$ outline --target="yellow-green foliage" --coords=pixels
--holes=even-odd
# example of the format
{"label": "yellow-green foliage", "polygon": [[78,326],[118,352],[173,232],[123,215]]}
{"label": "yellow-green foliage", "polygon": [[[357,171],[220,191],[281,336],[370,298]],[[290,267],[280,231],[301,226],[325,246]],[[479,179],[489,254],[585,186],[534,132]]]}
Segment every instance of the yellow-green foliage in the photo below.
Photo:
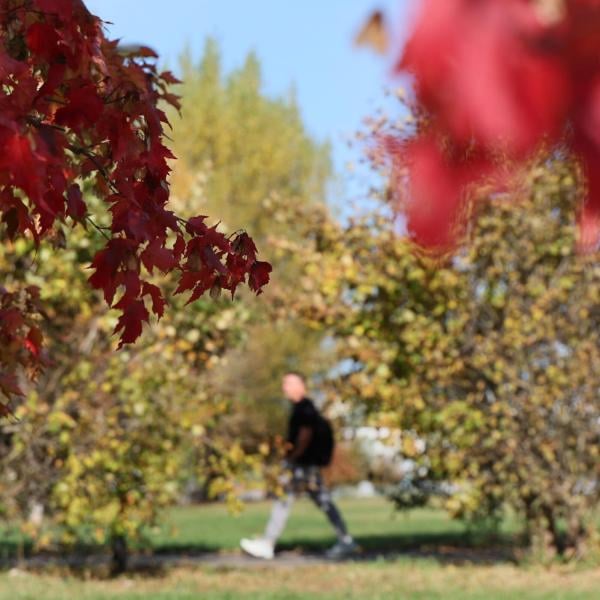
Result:
{"label": "yellow-green foliage", "polygon": [[243,227],[252,235],[259,249],[261,259],[270,261],[274,267],[270,288],[258,299],[243,294],[244,304],[250,312],[251,325],[244,330],[245,342],[228,354],[210,376],[217,394],[235,407],[225,425],[232,434],[240,437],[247,448],[253,448],[283,429],[287,406],[281,400],[280,378],[287,369],[296,369],[311,374],[323,371],[328,364],[321,346],[322,334],[288,318],[287,311],[278,311],[280,290],[296,290],[300,267],[294,256],[278,254],[270,243],[273,236],[302,241],[301,231],[294,219],[299,211],[317,211],[324,203],[331,170],[328,145],[316,142],[307,133],[293,94],[283,98],[268,98],[262,90],[260,66],[256,57],[251,53],[242,65],[229,74],[223,74],[218,47],[214,40],[208,40],[200,61],[196,62],[187,54],[181,60],[183,84],[178,91],[182,96],[182,118],[173,113],[173,152],[179,159],[173,179],[173,189],[178,202],[183,202],[191,192],[202,198],[201,212],[219,215],[228,231]]}
{"label": "yellow-green foliage", "polygon": [[25,529],[42,543],[50,540],[35,522],[26,521],[35,504],[43,506],[62,542],[83,538],[100,544],[114,537],[137,538],[156,520],[162,509],[179,498],[185,484],[194,481],[218,495],[233,497],[234,485],[230,479],[240,471],[253,466],[252,458],[245,455],[234,441],[217,433],[218,422],[230,408],[219,401],[206,379],[206,373],[215,367],[224,352],[239,342],[247,311],[228,300],[203,300],[185,308],[180,299],[162,320],[152,325],[136,345],[117,352],[112,334],[116,320],[86,283],[91,252],[89,238],[74,231],[69,237],[69,248],[57,250],[45,244],[39,250],[21,241],[15,246],[3,245],[0,254],[0,269],[6,286],[21,281],[40,285],[48,311],[43,325],[52,366],[29,391],[23,402],[16,408],[14,422],[2,424],[0,500],[5,515],[13,522],[25,519]]}
{"label": "yellow-green foliage", "polygon": [[[230,232],[238,228],[247,229],[259,244],[275,231],[282,231],[272,213],[273,205],[279,202],[303,205],[323,202],[326,182],[330,174],[329,149],[327,145],[316,143],[306,132],[293,92],[281,99],[267,97],[262,90],[260,66],[255,54],[249,54],[243,66],[226,76],[222,72],[218,47],[215,41],[209,39],[205,45],[203,56],[197,65],[189,55],[184,55],[181,62],[183,84],[178,91],[182,96],[182,118],[173,113],[173,150],[180,160],[173,180],[175,195],[183,196],[196,185],[201,185],[209,214],[218,214]],[[267,247],[263,249],[263,260],[273,260]],[[294,235],[287,226],[287,234]]]}
{"label": "yellow-green foliage", "polygon": [[[446,262],[434,262],[422,256],[398,235],[387,216],[371,215],[342,228],[329,221],[322,225],[321,243],[308,247],[280,242],[289,252],[303,253],[306,263],[303,293],[296,293],[297,310],[317,326],[327,326],[338,339],[338,356],[343,365],[342,376],[334,382],[335,390],[350,406],[366,408],[372,422],[404,430],[403,453],[428,469],[429,477],[454,483],[457,491],[447,500],[447,508],[457,516],[492,515],[510,504],[548,544],[560,550],[583,551],[586,539],[594,530],[588,518],[599,497],[600,385],[600,270],[595,259],[578,256],[575,250],[575,208],[578,191],[572,165],[558,158],[530,169],[514,193],[481,200],[469,244]],[[427,443],[424,451],[409,440],[418,438]]]}

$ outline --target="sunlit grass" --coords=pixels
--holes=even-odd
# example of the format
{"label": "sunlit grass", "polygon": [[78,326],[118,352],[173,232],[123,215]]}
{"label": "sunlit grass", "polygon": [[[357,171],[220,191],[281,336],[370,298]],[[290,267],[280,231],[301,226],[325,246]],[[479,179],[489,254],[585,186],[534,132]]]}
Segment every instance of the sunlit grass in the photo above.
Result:
{"label": "sunlit grass", "polygon": [[[339,506],[351,532],[365,549],[390,551],[411,548],[429,543],[470,545],[477,544],[484,533],[480,527],[469,527],[462,522],[450,519],[443,511],[428,509],[419,509],[404,513],[396,512],[390,503],[382,499],[340,500]],[[195,507],[174,509],[168,516],[161,533],[151,536],[152,545],[159,551],[186,549],[192,551],[238,549],[239,538],[259,534],[263,531],[270,509],[270,503],[248,504],[240,515],[232,516],[223,505],[213,505],[201,508]],[[334,535],[324,516],[305,498],[296,503],[280,544],[283,549],[297,548],[309,550],[318,550],[334,542]],[[516,532],[515,523],[506,523],[499,532],[505,536]]]}

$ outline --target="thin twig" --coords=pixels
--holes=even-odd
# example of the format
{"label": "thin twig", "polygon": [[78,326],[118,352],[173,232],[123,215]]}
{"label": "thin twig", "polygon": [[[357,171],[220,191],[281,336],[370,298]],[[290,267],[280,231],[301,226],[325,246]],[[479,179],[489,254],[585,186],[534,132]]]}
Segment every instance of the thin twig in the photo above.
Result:
{"label": "thin twig", "polygon": [[106,234],[104,230],[107,229],[102,227],[101,227],[95,223],[93,219],[88,215],[86,215],[85,219],[107,240],[111,240],[111,237]]}

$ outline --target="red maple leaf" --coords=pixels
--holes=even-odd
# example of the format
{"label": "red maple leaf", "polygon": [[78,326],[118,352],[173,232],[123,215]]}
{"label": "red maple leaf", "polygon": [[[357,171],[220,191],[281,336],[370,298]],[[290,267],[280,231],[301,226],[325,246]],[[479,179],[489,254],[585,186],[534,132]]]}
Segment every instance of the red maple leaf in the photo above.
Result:
{"label": "red maple leaf", "polygon": [[46,158],[33,149],[29,137],[16,132],[11,132],[5,129],[0,131],[0,144],[2,148],[0,155],[0,172],[9,183],[23,190],[32,201],[36,203],[40,201],[43,190],[44,168]]}
{"label": "red maple leaf", "polygon": [[53,26],[48,23],[37,22],[31,25],[27,31],[27,43],[30,50],[44,59],[50,62],[63,57],[66,49],[59,33]]}
{"label": "red maple leaf", "polygon": [[25,340],[24,345],[36,358],[40,356],[40,354],[43,342],[43,336],[39,328],[35,326],[32,326],[29,331]]}
{"label": "red maple leaf", "polygon": [[108,241],[104,249],[97,252],[92,262],[91,268],[95,268],[95,273],[89,279],[90,284],[96,289],[102,289],[107,303],[111,306],[118,283],[116,280],[118,271],[123,267],[127,270],[130,265],[126,263],[133,258],[132,252],[135,248],[135,242],[121,238],[116,238]]}
{"label": "red maple leaf", "polygon": [[249,275],[249,285],[252,290],[261,294],[262,287],[269,283],[272,267],[268,262],[260,261],[256,261],[251,267]]}
{"label": "red maple leaf", "polygon": [[562,57],[553,52],[544,51],[543,44],[545,29],[533,5],[519,0],[484,0],[474,3],[469,0],[425,0],[412,37],[407,44],[398,68],[414,73],[417,94],[424,107],[431,112],[452,135],[457,142],[468,143],[474,138],[485,144],[497,145],[503,143],[520,152],[530,151],[543,135],[556,135],[560,131],[570,97],[570,91]]}
{"label": "red maple leaf", "polygon": [[119,348],[128,343],[132,343],[141,335],[143,327],[143,323],[148,322],[149,318],[149,314],[142,300],[137,300],[125,306],[123,313],[119,319],[115,328],[114,333],[121,333]]}
{"label": "red maple leaf", "polygon": [[82,196],[81,190],[78,184],[71,184],[67,191],[67,214],[76,221],[81,221],[85,218],[87,211],[87,207]]}
{"label": "red maple leaf", "polygon": [[[10,373],[4,373],[0,372],[0,389],[5,395],[9,397],[12,395],[23,396],[23,393],[18,383],[17,379],[15,375]],[[3,410],[2,412],[2,416],[6,416]],[[0,403],[0,407],[4,407],[4,405]]]}
{"label": "red maple leaf", "polygon": [[152,301],[152,310],[159,318],[163,316],[166,303],[161,291],[158,287],[150,283],[144,282],[142,289],[142,295],[149,295]]}
{"label": "red maple leaf", "polygon": [[78,130],[85,126],[89,126],[99,119],[104,108],[104,104],[102,100],[98,95],[95,85],[91,84],[87,84],[77,88],[72,88],[68,93],[66,97],[67,101],[67,105],[57,111],[55,117],[56,123]]}
{"label": "red maple leaf", "polygon": [[164,272],[169,272],[178,264],[173,251],[164,246],[159,239],[152,240],[141,254],[140,257],[146,268],[152,273],[154,268],[155,267]]}

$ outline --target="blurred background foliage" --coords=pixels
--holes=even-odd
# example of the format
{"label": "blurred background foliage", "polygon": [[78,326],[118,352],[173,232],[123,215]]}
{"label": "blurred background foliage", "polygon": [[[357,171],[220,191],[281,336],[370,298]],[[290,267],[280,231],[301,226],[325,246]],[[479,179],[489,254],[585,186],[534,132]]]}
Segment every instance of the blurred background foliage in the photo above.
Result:
{"label": "blurred background foliage", "polygon": [[511,190],[488,198],[483,188],[474,207],[478,214],[465,247],[449,259],[433,259],[417,251],[398,232],[384,201],[380,209],[342,225],[332,220],[323,223],[318,245],[280,240],[277,246],[293,255],[304,254],[303,293],[294,292],[297,313],[313,325],[327,328],[335,340],[338,368],[328,382],[332,397],[345,404],[349,415],[359,407],[369,423],[401,432],[397,452],[409,460],[410,467],[390,494],[400,508],[421,505],[434,495],[456,518],[500,520],[509,509],[524,521],[531,547],[545,556],[582,557],[597,548],[597,523],[595,518],[600,492],[600,417],[598,364],[600,359],[600,269],[595,258],[578,255],[575,248],[576,208],[579,190],[577,167],[568,157],[550,156],[523,167]]}
{"label": "blurred background foliage", "polygon": [[[111,545],[117,570],[125,565],[127,543],[142,540],[167,505],[195,498],[221,498],[236,506],[239,492],[271,478],[270,459],[276,457],[287,410],[280,391],[280,377],[289,368],[307,374],[319,401],[344,434],[328,477],[332,483],[354,483],[370,477],[400,508],[437,502],[458,518],[499,520],[507,509],[525,522],[532,547],[545,555],[586,556],[598,545],[593,516],[600,496],[600,339],[600,269],[593,259],[575,254],[575,207],[580,194],[577,166],[566,156],[554,155],[523,166],[513,188],[490,198],[482,188],[468,245],[447,261],[420,255],[400,234],[383,189],[378,205],[359,215],[336,218],[326,202],[333,176],[328,146],[308,135],[293,95],[272,99],[262,93],[259,63],[253,54],[233,73],[222,73],[217,43],[209,39],[199,62],[186,53],[181,60],[183,108],[181,116],[171,113],[173,149],[178,158],[172,180],[173,202],[184,214],[220,214],[226,231],[246,228],[275,269],[272,283],[262,297],[206,298],[186,307],[182,299],[132,347],[117,353],[111,333],[117,321],[86,283],[91,256],[101,234],[83,236],[75,230],[36,250],[24,242],[0,244],[0,274],[5,286],[22,281],[40,286],[47,308],[43,324],[53,365],[17,408],[14,421],[2,423],[0,439],[0,508],[5,520],[22,528],[41,546],[59,542]],[[375,433],[389,460],[374,462],[355,434],[362,426]]]}

